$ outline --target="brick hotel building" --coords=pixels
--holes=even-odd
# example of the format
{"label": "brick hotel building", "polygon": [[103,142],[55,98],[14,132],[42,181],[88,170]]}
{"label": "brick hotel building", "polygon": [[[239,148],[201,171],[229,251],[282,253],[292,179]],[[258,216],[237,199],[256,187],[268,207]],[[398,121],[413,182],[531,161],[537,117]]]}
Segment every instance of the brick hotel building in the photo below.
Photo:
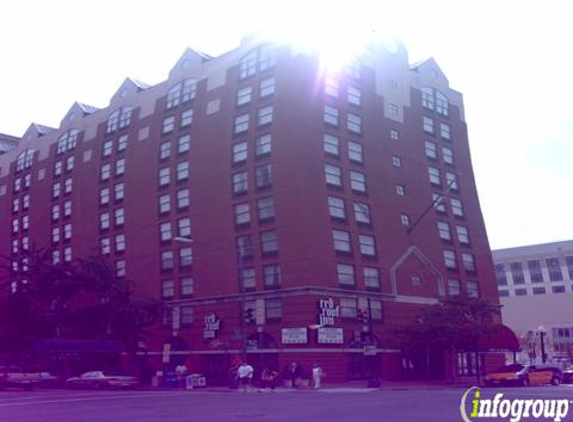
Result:
{"label": "brick hotel building", "polygon": [[[411,66],[405,49],[399,44],[373,42],[341,71],[323,72],[318,55],[303,48],[245,38],[238,48],[215,58],[187,49],[164,82],[151,86],[127,78],[103,110],[75,102],[56,129],[32,123],[15,148],[0,157],[0,254],[12,258],[12,289],[25,277],[23,257],[30,245],[51,250],[53,262],[71,261],[99,250],[116,266],[118,276],[133,279],[137,295],[155,298],[164,303],[163,323],[146,342],[147,353],[158,367],[184,359],[194,372],[204,372],[212,380],[226,379],[229,360],[246,346],[249,358],[259,370],[267,362],[282,368],[293,360],[308,368],[317,360],[331,380],[358,379],[375,370],[384,380],[412,376],[419,362],[402,357],[391,329],[414,318],[422,307],[449,296],[478,296],[498,304],[496,279],[472,170],[462,95],[449,87],[448,80],[433,59]],[[459,354],[460,372],[465,372],[464,355]]]}

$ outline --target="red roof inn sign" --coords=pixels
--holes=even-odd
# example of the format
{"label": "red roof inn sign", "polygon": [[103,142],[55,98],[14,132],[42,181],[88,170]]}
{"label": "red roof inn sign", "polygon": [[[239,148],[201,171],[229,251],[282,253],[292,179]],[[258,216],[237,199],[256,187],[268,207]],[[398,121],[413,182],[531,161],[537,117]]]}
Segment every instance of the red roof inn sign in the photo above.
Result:
{"label": "red roof inn sign", "polygon": [[335,318],[339,318],[339,305],[335,306],[332,298],[328,298],[330,299],[322,300],[322,299],[318,301],[319,307],[318,321],[319,325],[324,326],[333,326],[335,323]]}
{"label": "red roof inn sign", "polygon": [[210,339],[215,338],[216,334],[220,329],[220,324],[221,320],[213,313],[212,313],[205,316],[204,319],[205,324],[204,329],[204,339]]}

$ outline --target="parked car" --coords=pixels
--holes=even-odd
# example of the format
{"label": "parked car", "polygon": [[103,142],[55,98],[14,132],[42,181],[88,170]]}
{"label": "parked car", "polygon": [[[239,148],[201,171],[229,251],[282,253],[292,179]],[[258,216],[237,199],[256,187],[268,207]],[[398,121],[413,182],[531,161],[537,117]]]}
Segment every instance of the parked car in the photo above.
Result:
{"label": "parked car", "polygon": [[94,389],[117,388],[136,388],[138,384],[137,378],[132,376],[115,375],[105,374],[101,371],[91,371],[83,374],[78,377],[75,377],[67,379],[65,385],[69,388],[89,388]]}
{"label": "parked car", "polygon": [[561,371],[558,367],[543,365],[527,365],[514,364],[504,366],[493,372],[486,375],[485,380],[486,386],[491,386],[505,384],[510,384],[524,386],[533,385],[548,384],[559,385],[562,381],[563,376]]}
{"label": "parked car", "polygon": [[25,371],[17,367],[0,367],[0,388],[18,388],[30,390],[37,386],[40,380],[40,373],[36,372],[31,372]]}
{"label": "parked car", "polygon": [[562,371],[562,383],[570,384],[573,383],[573,368],[570,367]]}

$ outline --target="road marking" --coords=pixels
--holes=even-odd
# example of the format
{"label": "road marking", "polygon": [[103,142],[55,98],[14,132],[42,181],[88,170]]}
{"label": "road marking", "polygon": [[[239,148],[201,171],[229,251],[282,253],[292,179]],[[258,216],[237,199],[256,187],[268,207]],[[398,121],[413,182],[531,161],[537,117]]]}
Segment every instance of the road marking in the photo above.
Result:
{"label": "road marking", "polygon": [[[89,396],[74,396],[73,398],[49,400],[42,400],[21,402],[3,403],[5,402],[0,403],[0,407],[23,406],[33,405],[38,404],[43,404],[66,403],[87,401],[104,399],[103,400],[131,398],[142,398],[156,396],[160,395],[165,396],[167,395],[172,396],[175,392],[165,392],[168,394],[160,394],[163,392],[152,392],[148,394],[131,394],[107,395]],[[177,394],[182,396],[186,392],[181,392],[183,394]]]}

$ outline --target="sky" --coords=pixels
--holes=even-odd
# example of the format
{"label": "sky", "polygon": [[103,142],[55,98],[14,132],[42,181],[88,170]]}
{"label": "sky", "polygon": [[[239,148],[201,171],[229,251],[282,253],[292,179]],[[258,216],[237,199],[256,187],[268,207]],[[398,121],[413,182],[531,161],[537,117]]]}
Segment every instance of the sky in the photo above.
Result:
{"label": "sky", "polygon": [[354,35],[370,31],[401,40],[409,51],[411,63],[434,57],[448,78],[452,88],[463,93],[472,157],[480,201],[492,249],[573,239],[573,196],[569,193],[573,185],[573,84],[571,78],[573,27],[571,20],[573,6],[566,1],[491,0],[472,1],[356,0],[348,1],[298,0],[186,1],[164,0],[160,2],[142,1],[21,0],[0,4],[0,132],[21,137],[32,121],[56,128],[75,100],[103,108],[127,76],[152,84],[162,82],[187,46],[215,56],[237,47],[242,36],[255,30],[277,30],[298,34],[304,27],[311,38],[339,40],[341,34]]}

